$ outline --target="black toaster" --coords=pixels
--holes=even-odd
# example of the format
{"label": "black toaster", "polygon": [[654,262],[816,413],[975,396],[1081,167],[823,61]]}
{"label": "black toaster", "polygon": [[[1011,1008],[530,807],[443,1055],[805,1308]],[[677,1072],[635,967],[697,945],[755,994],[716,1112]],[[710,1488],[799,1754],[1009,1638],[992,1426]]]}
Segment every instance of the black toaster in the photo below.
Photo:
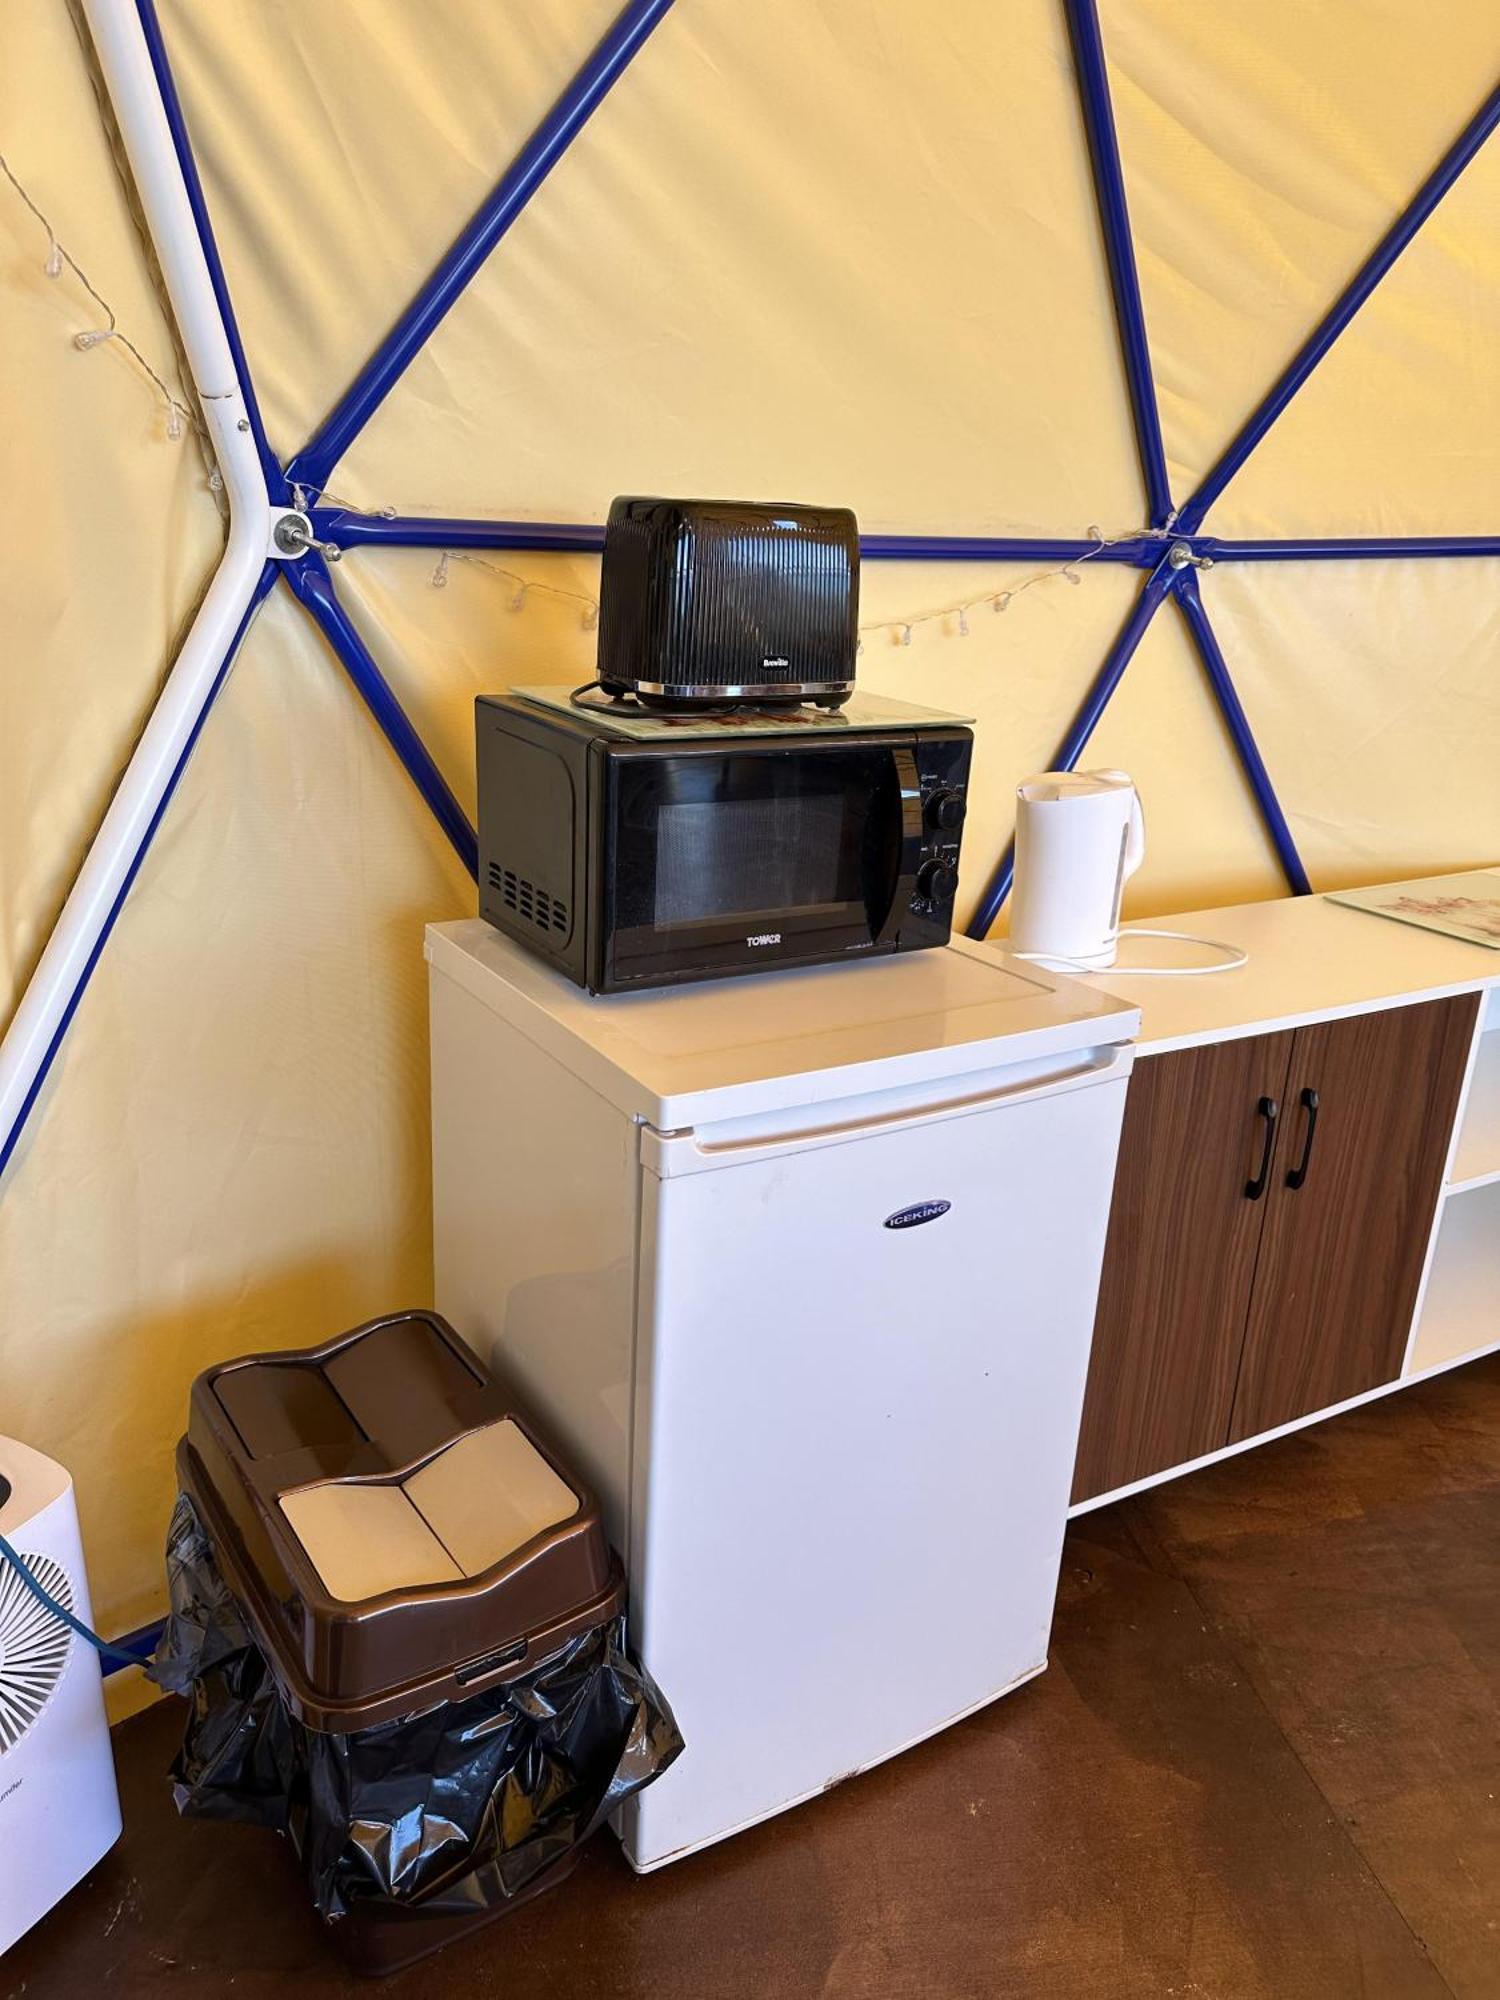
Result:
{"label": "black toaster", "polygon": [[608,695],[632,695],[649,706],[690,707],[728,702],[842,704],[854,689],[860,543],[855,518],[848,508],[632,496],[615,499],[609,512],[602,562],[598,681]]}

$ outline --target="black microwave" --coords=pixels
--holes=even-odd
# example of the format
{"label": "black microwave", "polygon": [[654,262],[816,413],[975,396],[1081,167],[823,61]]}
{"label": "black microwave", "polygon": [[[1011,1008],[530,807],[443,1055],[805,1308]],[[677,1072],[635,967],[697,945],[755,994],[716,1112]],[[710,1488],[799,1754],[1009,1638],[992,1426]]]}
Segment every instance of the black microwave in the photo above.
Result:
{"label": "black microwave", "polygon": [[973,736],[960,722],[871,729],[791,722],[775,733],[680,733],[663,717],[646,736],[624,734],[605,714],[508,695],[476,702],[480,913],[483,917],[595,994],[626,991],[766,969],[870,957],[944,944],[949,940]]}

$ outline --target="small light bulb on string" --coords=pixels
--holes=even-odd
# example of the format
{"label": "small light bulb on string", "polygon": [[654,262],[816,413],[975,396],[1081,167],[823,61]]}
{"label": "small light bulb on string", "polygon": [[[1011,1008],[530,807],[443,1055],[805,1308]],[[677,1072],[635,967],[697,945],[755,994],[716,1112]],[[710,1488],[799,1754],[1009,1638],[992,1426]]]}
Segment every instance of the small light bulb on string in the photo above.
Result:
{"label": "small light bulb on string", "polygon": [[[167,437],[180,439],[184,417],[191,422],[197,421],[176,399],[166,381],[126,333],[119,331],[114,310],[69,251],[64,248],[50,220],[21,181],[0,152],[0,173],[48,236],[48,252],[42,269],[49,280],[61,279],[65,265],[105,317],[106,326],[82,329],[72,336],[72,345],[83,353],[115,338],[159,392],[168,412]],[[222,481],[209,480],[214,490],[222,490]]]}
{"label": "small light bulb on string", "polygon": [[[1081,565],[1117,545],[1126,541],[1165,537],[1166,529],[1135,529],[1123,534],[1107,537],[1097,525],[1091,525],[1087,532],[1091,545],[1063,562],[1039,570],[996,592],[980,594],[940,608],[925,609],[907,619],[884,619],[860,628],[861,633],[883,634],[891,646],[911,647],[915,626],[936,623],[940,636],[956,635],[966,639],[972,636],[970,612],[987,603],[994,614],[1004,613],[1023,592],[1063,576],[1074,587],[1082,583]],[[1206,567],[1212,558],[1195,555],[1184,542],[1175,567],[1183,567],[1189,560]],[[863,638],[857,635],[856,652],[863,651]]]}
{"label": "small light bulb on string", "polygon": [[[373,518],[394,519],[398,518],[398,509],[391,505],[384,505],[373,508],[365,508],[336,494],[331,488],[325,486],[318,490],[318,495],[323,505],[336,507],[350,513]],[[294,503],[299,511],[306,511],[309,499],[305,490],[300,484],[293,484]]]}
{"label": "small light bulb on string", "polygon": [[447,588],[448,578],[449,554],[445,550],[440,556],[439,560],[432,573],[430,580],[431,587],[435,589]]}

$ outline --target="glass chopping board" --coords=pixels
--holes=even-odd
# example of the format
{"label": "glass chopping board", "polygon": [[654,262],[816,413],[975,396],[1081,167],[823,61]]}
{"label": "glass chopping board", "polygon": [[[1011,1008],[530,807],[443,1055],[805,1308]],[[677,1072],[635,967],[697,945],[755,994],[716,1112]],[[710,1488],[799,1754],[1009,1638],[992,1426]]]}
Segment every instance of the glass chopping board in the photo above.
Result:
{"label": "glass chopping board", "polygon": [[786,709],[747,706],[724,713],[651,713],[591,690],[574,701],[568,689],[557,687],[514,687],[511,695],[545,708],[575,714],[584,713],[614,735],[641,740],[664,740],[686,737],[793,735],[835,737],[863,731],[904,730],[936,726],[969,725],[973,719],[877,695],[856,692],[839,711],[807,706]]}
{"label": "glass chopping board", "polygon": [[1444,877],[1427,878],[1369,888],[1325,893],[1324,899],[1500,951],[1500,874],[1468,872]]}

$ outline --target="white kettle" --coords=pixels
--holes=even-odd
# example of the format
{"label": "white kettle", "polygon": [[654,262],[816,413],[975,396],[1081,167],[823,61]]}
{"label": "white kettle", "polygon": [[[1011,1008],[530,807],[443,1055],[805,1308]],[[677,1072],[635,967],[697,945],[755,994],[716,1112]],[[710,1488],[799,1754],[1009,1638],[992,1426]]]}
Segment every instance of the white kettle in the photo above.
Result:
{"label": "white kettle", "polygon": [[1018,786],[1014,886],[1009,941],[1011,950],[1059,970],[1107,968],[1115,963],[1124,883],[1139,868],[1146,850],[1141,804],[1130,776],[1116,769],[1087,772],[1046,772],[1027,778]]}

